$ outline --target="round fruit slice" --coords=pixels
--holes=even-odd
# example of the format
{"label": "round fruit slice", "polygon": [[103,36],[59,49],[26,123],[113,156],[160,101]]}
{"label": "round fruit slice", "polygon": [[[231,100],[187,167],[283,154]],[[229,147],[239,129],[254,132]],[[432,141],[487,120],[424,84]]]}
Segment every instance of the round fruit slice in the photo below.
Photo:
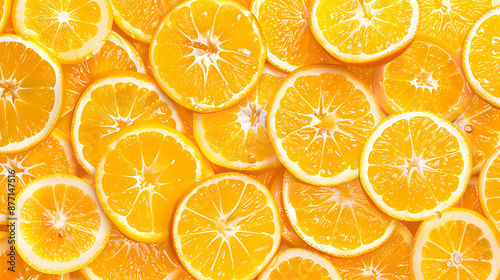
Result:
{"label": "round fruit slice", "polygon": [[88,173],[94,174],[97,161],[110,138],[122,129],[133,124],[145,121],[163,123],[180,131],[184,130],[175,108],[174,102],[164,94],[151,77],[134,72],[126,71],[114,73],[96,81],[85,90],[78,102],[74,113],[72,127],[72,136],[73,146],[78,160]]}
{"label": "round fruit slice", "polygon": [[53,131],[47,138],[36,146],[26,151],[14,154],[4,155],[0,154],[0,170],[3,170],[0,174],[0,224],[6,224],[9,213],[8,208],[9,196],[11,202],[17,193],[29,182],[33,179],[46,175],[59,173],[72,174],[76,174],[76,168],[78,164],[74,156],[70,141],[57,131]]}
{"label": "round fruit slice", "polygon": [[270,142],[266,127],[266,121],[269,101],[273,99],[275,94],[279,89],[286,74],[267,64],[255,91],[241,100],[238,104],[219,112],[207,114],[194,114],[194,130],[196,141],[206,156],[214,163],[223,167],[241,170],[260,170],[279,165],[279,161]]}
{"label": "round fruit slice", "polygon": [[471,210],[455,208],[444,212],[432,219],[423,222],[416,235],[412,246],[411,259],[411,270],[415,280],[453,279],[462,280],[469,279],[496,280],[500,274],[500,249],[499,236],[485,218]]}
{"label": "round fruit slice", "polygon": [[[162,279],[177,280],[194,280],[177,261],[173,247],[170,242],[160,243],[141,243],[128,238],[114,226],[111,231],[111,237],[103,251],[98,258],[86,267],[82,268],[80,271],[88,280],[97,280],[116,279],[117,275],[122,280],[158,280]],[[110,269],[112,267],[117,269]]]}
{"label": "round fruit slice", "polygon": [[370,89],[352,73],[340,66],[315,65],[301,68],[287,76],[282,87],[278,91],[268,112],[267,127],[271,141],[280,160],[285,167],[301,180],[314,185],[336,185],[351,181],[356,178],[358,174],[359,158],[362,146],[373,127],[378,123],[382,116],[377,103]]}
{"label": "round fruit slice", "polygon": [[410,264],[410,249],[413,237],[407,228],[398,221],[396,230],[390,238],[378,248],[368,253],[352,258],[342,258],[330,257],[329,259],[334,266],[338,268],[344,280],[367,280],[371,279],[390,280],[407,280],[411,279]]}
{"label": "round fruit slice", "polygon": [[68,65],[63,65],[64,80],[63,83],[63,106],[62,111],[56,126],[59,130],[69,136],[70,134],[72,117],[74,108],[80,96],[88,86],[97,78],[114,71],[130,70],[142,73],[146,72],[144,64],[139,54],[132,45],[116,33],[112,32],[103,46],[97,54],[85,61],[76,64]]}
{"label": "round fruit slice", "polygon": [[390,237],[396,227],[393,219],[381,212],[372,204],[364,193],[359,180],[354,180],[348,183],[331,187],[317,187],[302,182],[286,171],[283,182],[283,204],[291,224],[298,235],[309,245],[316,249],[328,254],[341,257],[350,257],[360,255],[373,250],[378,247]]}
{"label": "round fruit slice", "polygon": [[12,1],[8,0],[2,0],[0,3],[1,7],[0,8],[0,33],[4,33],[5,30],[10,18],[11,11],[12,5]]}
{"label": "round fruit slice", "polygon": [[455,206],[455,207],[468,209],[476,212],[482,215],[484,215],[482,209],[480,200],[478,187],[479,185],[479,178],[477,177],[471,177],[468,184],[466,189],[463,195],[459,201]]}
{"label": "round fruit slice", "polygon": [[16,207],[13,214],[18,224],[15,229],[16,247],[19,254],[28,265],[40,272],[51,274],[58,274],[71,272],[87,265],[99,255],[104,248],[109,238],[111,225],[100,205],[94,189],[84,181],[71,175],[58,174],[45,176],[32,181],[19,193],[16,199]]}
{"label": "round fruit slice", "polygon": [[262,73],[266,57],[266,49],[263,34],[255,17],[242,5],[235,1],[227,0],[188,0],[180,3],[169,12],[159,26],[150,46],[150,61],[154,75],[160,85],[170,97],[183,106],[196,112],[205,113],[222,110],[233,106],[254,89]]}
{"label": "round fruit slice", "polygon": [[419,20],[419,8],[417,0],[384,1],[380,0],[369,1],[365,0],[312,0],[312,4],[310,20],[312,31],[319,43],[332,55],[339,60],[345,63],[359,65],[375,64],[390,60],[398,55],[408,47],[416,36]]}
{"label": "round fruit slice", "polygon": [[300,67],[314,64],[335,63],[328,53],[321,46],[314,37],[308,21],[312,1],[290,0],[256,0],[252,2],[251,8],[258,20],[266,39],[268,60],[274,65],[284,71],[289,72],[293,71]]}
{"label": "round fruit slice", "polygon": [[118,228],[130,238],[142,242],[162,242],[168,239],[173,210],[182,195],[197,181],[213,175],[213,171],[196,146],[182,134],[163,124],[146,124],[134,125],[116,134],[103,151],[96,169],[96,189],[102,205],[106,213]]}
{"label": "round fruit slice", "polygon": [[476,93],[487,102],[496,108],[500,108],[500,78],[496,74],[499,70],[497,55],[500,50],[500,46],[498,46],[498,37],[500,25],[500,6],[489,11],[483,15],[473,24],[468,33],[463,46],[462,57],[463,66],[468,82]]}
{"label": "round fruit slice", "polygon": [[272,280],[289,279],[312,280],[339,280],[343,279],[341,275],[335,267],[324,257],[319,254],[309,250],[296,248],[292,248],[281,252],[275,256],[273,260],[270,264],[259,277],[258,280]]}
{"label": "round fruit slice", "polygon": [[474,94],[470,91],[465,78],[462,72],[459,53],[430,37],[418,37],[405,52],[387,64],[377,67],[374,71],[373,89],[376,97],[385,112],[392,114],[403,111],[414,110],[424,110],[432,112],[451,121],[455,120],[473,100]]}
{"label": "round fruit slice", "polygon": [[479,176],[479,185],[478,183],[479,196],[484,213],[489,220],[493,223],[496,228],[500,231],[500,148],[497,148],[487,159],[483,167]]}
{"label": "round fruit slice", "polygon": [[15,35],[0,35],[0,42],[0,153],[14,153],[29,149],[44,139],[50,132],[54,126],[62,105],[61,99],[62,73],[60,64],[37,44],[23,39]]}
{"label": "round fruit slice", "polygon": [[176,211],[173,223],[173,238],[176,252],[183,266],[196,278],[209,280],[219,279],[250,280],[259,274],[271,260],[279,247],[281,236],[278,210],[269,190],[259,182],[245,175],[234,173],[226,173],[217,175],[200,183],[181,200]]}
{"label": "round fruit slice", "polygon": [[111,31],[113,20],[112,8],[110,2],[106,0],[73,0],[69,1],[47,0],[18,0],[14,2],[13,11],[13,22],[16,33],[30,38],[41,43],[52,53],[57,56],[58,60],[64,64],[70,64],[80,62],[85,60],[97,53],[104,44]]}

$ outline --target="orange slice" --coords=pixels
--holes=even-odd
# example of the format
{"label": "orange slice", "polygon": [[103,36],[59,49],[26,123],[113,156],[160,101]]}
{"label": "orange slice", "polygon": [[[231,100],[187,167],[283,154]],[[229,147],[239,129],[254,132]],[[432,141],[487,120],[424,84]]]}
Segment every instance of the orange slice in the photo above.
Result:
{"label": "orange slice", "polygon": [[342,258],[330,257],[329,259],[334,266],[336,266],[345,280],[354,280],[391,279],[397,280],[401,279],[411,279],[410,264],[410,249],[413,237],[407,228],[397,221],[396,231],[391,235],[389,239],[378,248],[368,253],[352,258]]}
{"label": "orange slice", "polygon": [[357,65],[366,65],[375,64],[390,60],[398,55],[408,47],[416,36],[419,22],[419,8],[417,0],[384,1],[380,0],[371,1],[365,0],[312,0],[310,22],[313,33],[320,44],[332,55],[337,59],[345,63]]}
{"label": "orange slice", "polygon": [[312,1],[308,0],[304,1],[294,0],[256,0],[252,2],[251,8],[258,20],[266,39],[268,59],[272,64],[286,72],[291,72],[303,66],[335,62],[321,46],[314,37],[308,22]]}
{"label": "orange slice", "polygon": [[166,124],[181,131],[183,130],[182,125],[176,111],[174,102],[164,94],[152,78],[145,75],[133,72],[126,71],[111,74],[96,81],[87,88],[79,100],[74,113],[72,127],[72,136],[73,146],[78,160],[88,173],[94,174],[98,158],[106,146],[106,142],[116,133],[122,129],[135,123],[148,121]]}
{"label": "orange slice", "polygon": [[353,257],[374,250],[389,238],[396,228],[394,220],[378,210],[369,200],[364,193],[359,180],[354,180],[348,183],[331,187],[317,187],[302,182],[287,172],[284,177],[282,194],[284,208],[294,230],[307,244],[316,249],[328,254],[341,257]]}
{"label": "orange slice", "polygon": [[485,215],[494,225],[500,231],[500,164],[500,148],[497,148],[487,159],[483,167],[479,176],[479,182],[478,186],[480,202]]}
{"label": "orange slice", "polygon": [[103,151],[96,168],[96,190],[105,211],[118,228],[130,238],[142,242],[163,242],[168,240],[173,210],[182,195],[196,182],[213,174],[209,164],[195,145],[183,135],[168,126],[161,124],[137,124],[118,133],[110,141]]}
{"label": "orange slice", "polygon": [[85,266],[93,260],[100,254],[109,238],[110,230],[110,223],[100,205],[95,192],[90,185],[78,178],[70,175],[59,174],[45,176],[32,181],[19,193],[16,199],[16,207],[13,215],[18,224],[15,229],[16,247],[19,254],[28,265],[40,272],[51,274],[59,274],[71,272]]}
{"label": "orange slice", "polygon": [[405,52],[390,62],[375,69],[373,87],[375,95],[383,109],[390,114],[410,110],[426,110],[434,113],[451,121],[455,120],[473,100],[474,95],[469,89],[461,68],[459,53],[432,38],[418,37]]}
{"label": "orange slice", "polygon": [[282,166],[276,167],[271,169],[254,171],[240,171],[222,167],[212,164],[215,174],[225,173],[230,172],[235,172],[243,174],[253,178],[258,181],[264,185],[269,189],[270,189],[274,182],[276,178],[280,176],[286,169]]}
{"label": "orange slice", "polygon": [[469,209],[474,211],[482,215],[484,215],[481,205],[479,192],[478,188],[479,184],[479,178],[477,177],[471,177],[469,181],[466,189],[463,195],[459,201],[454,207]]}
{"label": "orange slice", "polygon": [[188,0],[180,3],[169,12],[159,26],[150,46],[150,62],[155,78],[168,95],[178,103],[187,108],[202,113],[207,113],[221,110],[231,107],[241,100],[255,88],[263,70],[266,57],[266,51],[264,37],[255,17],[242,5],[235,1],[227,0]]}
{"label": "orange slice", "polygon": [[348,66],[350,65],[346,66],[347,69],[355,74],[364,82],[371,88],[373,88],[373,68],[368,67]]}
{"label": "orange slice", "polygon": [[281,252],[277,255],[263,273],[259,276],[258,280],[272,280],[289,279],[312,280],[339,280],[343,279],[336,267],[331,264],[325,257],[315,252],[308,250],[296,248],[292,248]]}
{"label": "orange slice", "polygon": [[24,151],[32,147],[44,139],[50,132],[54,126],[62,105],[62,72],[60,64],[36,43],[21,38],[15,35],[0,35],[0,124],[0,153],[12,153]]}
{"label": "orange slice", "polygon": [[500,274],[500,249],[499,236],[485,218],[471,210],[455,208],[444,212],[431,219],[423,222],[416,235],[412,246],[411,259],[412,274],[415,280],[454,279],[463,280],[467,279],[490,280],[496,280]]}
{"label": "orange slice", "polygon": [[149,47],[150,47],[149,43],[142,42],[133,38],[120,29],[114,26],[113,31],[120,35],[136,49],[145,65],[147,72],[148,75],[153,76],[152,70],[150,66],[149,59]]}
{"label": "orange slice", "polygon": [[378,123],[382,116],[377,103],[370,89],[351,72],[340,66],[330,65],[315,65],[301,68],[288,75],[275,97],[268,111],[267,126],[271,141],[280,160],[285,167],[301,180],[314,185],[334,185],[348,182],[356,178],[358,174],[359,157],[363,143],[373,127]]}
{"label": "orange slice", "polygon": [[8,25],[11,12],[12,5],[12,1],[10,0],[2,0],[0,3],[0,33],[12,33],[10,32],[4,32],[9,30],[5,30],[7,25]]}
{"label": "orange slice", "polygon": [[[115,279],[118,275],[121,280],[154,280],[161,279],[182,280],[195,279],[188,274],[178,262],[172,246],[170,242],[158,243],[141,243],[128,238],[114,226],[111,231],[111,237],[103,251],[95,261],[80,270],[87,280]],[[111,266],[116,269],[110,269]]]}
{"label": "orange slice", "polygon": [[188,272],[198,279],[220,279],[249,280],[256,276],[265,268],[279,248],[281,236],[278,210],[269,190],[262,184],[247,176],[235,173],[227,173],[217,175],[198,184],[195,188],[188,192],[178,205],[173,222],[173,238],[176,252],[181,262]]}
{"label": "orange slice", "polygon": [[266,123],[269,101],[273,99],[275,94],[279,89],[286,74],[267,64],[255,91],[248,96],[243,98],[238,104],[219,112],[207,114],[194,114],[194,130],[196,141],[205,155],[214,163],[223,167],[241,170],[260,170],[279,165],[279,161],[274,151],[267,132]]}

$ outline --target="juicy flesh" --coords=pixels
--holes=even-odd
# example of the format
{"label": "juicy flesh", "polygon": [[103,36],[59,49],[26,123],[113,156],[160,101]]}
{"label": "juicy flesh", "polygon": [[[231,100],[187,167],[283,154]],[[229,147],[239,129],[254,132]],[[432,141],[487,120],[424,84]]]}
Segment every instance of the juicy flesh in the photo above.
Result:
{"label": "juicy flesh", "polygon": [[494,224],[498,230],[500,227],[500,167],[500,160],[497,156],[489,168],[486,174],[486,179],[484,188],[485,204],[485,212],[487,212],[492,219]]}
{"label": "juicy flesh", "polygon": [[315,262],[313,259],[309,259],[298,256],[289,259],[280,263],[269,275],[268,279],[273,280],[281,280],[285,279],[294,280],[329,280],[333,279],[328,270]]}

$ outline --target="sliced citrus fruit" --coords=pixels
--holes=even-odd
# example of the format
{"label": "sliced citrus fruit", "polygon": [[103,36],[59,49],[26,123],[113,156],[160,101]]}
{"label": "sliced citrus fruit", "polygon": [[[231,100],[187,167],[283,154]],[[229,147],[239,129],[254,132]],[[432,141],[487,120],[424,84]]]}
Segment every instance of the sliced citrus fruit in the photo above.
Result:
{"label": "sliced citrus fruit", "polygon": [[371,88],[373,88],[373,68],[367,67],[349,66],[350,65],[346,66],[346,68],[355,74],[364,82]]}
{"label": "sliced citrus fruit", "polygon": [[446,120],[432,113],[420,111],[397,113],[383,120],[372,133],[366,142],[362,152],[360,168],[360,176],[363,187],[378,206],[389,215],[400,220],[413,221],[423,220],[432,216],[435,212],[444,210],[456,204],[465,190],[471,173],[472,165],[472,155],[465,136],[452,124]]}
{"label": "sliced citrus fruit", "polygon": [[267,127],[271,141],[282,164],[299,179],[314,185],[332,185],[341,184],[355,179],[358,174],[359,157],[363,143],[373,127],[378,123],[382,116],[377,103],[370,89],[352,73],[343,67],[334,65],[315,65],[301,68],[288,75],[275,97],[268,111]]}
{"label": "sliced citrus fruit", "polygon": [[330,257],[329,259],[334,266],[336,266],[345,280],[369,280],[373,279],[388,280],[392,279],[396,280],[407,280],[411,279],[410,264],[410,249],[413,237],[407,228],[398,221],[396,231],[391,235],[389,239],[378,248],[368,253],[352,258],[344,258]]}
{"label": "sliced citrus fruit", "polygon": [[111,31],[113,20],[111,4],[108,0],[72,0],[68,1],[46,0],[18,0],[14,2],[13,11],[13,22],[16,33],[30,38],[39,42],[49,50],[52,54],[56,55],[59,61],[64,64],[70,64],[83,61],[94,55],[104,44]]}
{"label": "sliced citrus fruit", "polygon": [[18,224],[15,229],[16,247],[19,254],[28,265],[40,272],[51,274],[58,274],[71,272],[85,266],[97,257],[104,248],[109,238],[111,224],[101,207],[94,189],[84,181],[74,176],[62,174],[55,174],[42,177],[32,181],[16,196],[16,207],[13,215]]}
{"label": "sliced citrus fruit", "polygon": [[372,1],[366,0],[312,0],[310,20],[311,28],[317,40],[329,53],[342,62],[357,65],[368,65],[390,60],[398,55],[408,47],[416,36],[419,20],[419,8],[417,0],[391,0],[387,1],[379,0]]}
{"label": "sliced citrus fruit", "polygon": [[500,68],[498,62],[497,54],[500,50],[498,32],[500,25],[500,7],[497,7],[487,12],[483,15],[473,24],[468,33],[463,46],[462,59],[464,70],[468,81],[474,91],[484,100],[496,108],[500,108],[500,79],[496,74]]}
{"label": "sliced citrus fruit", "polygon": [[498,234],[485,218],[473,211],[466,209],[454,208],[441,213],[434,218],[424,221],[417,232],[412,246],[411,259],[411,270],[415,280],[453,279],[462,280],[469,279],[496,280],[500,274],[500,246]]}
{"label": "sliced citrus fruit", "polygon": [[289,72],[293,71],[300,67],[314,64],[335,63],[328,53],[321,46],[314,37],[308,22],[312,1],[308,0],[304,1],[296,0],[256,0],[251,3],[251,8],[258,20],[266,39],[268,60],[274,65],[284,71]]}
{"label": "sliced citrus fruit", "polygon": [[9,213],[8,207],[11,206],[16,194],[31,180],[46,175],[59,173],[72,174],[76,174],[77,163],[72,150],[71,142],[58,132],[54,130],[48,137],[31,149],[15,154],[0,154],[0,182],[1,189],[0,192],[0,224],[6,224]]}
{"label": "sliced citrus fruit", "polygon": [[135,125],[117,133],[104,149],[97,165],[96,174],[96,189],[103,208],[118,228],[130,238],[143,242],[162,242],[168,239],[170,226],[174,208],[182,195],[196,182],[213,174],[212,169],[194,143],[178,132],[163,124],[150,124],[146,123]]}
{"label": "sliced citrus fruit", "polygon": [[197,279],[232,279],[236,280],[251,279],[259,274],[271,260],[279,247],[281,236],[278,210],[270,192],[265,186],[248,176],[236,173],[226,173],[214,176],[200,183],[181,200],[177,208],[173,222],[173,237],[175,249],[183,266]]}
{"label": "sliced citrus fruit", "polygon": [[274,182],[277,177],[283,173],[286,169],[282,166],[276,167],[271,169],[254,171],[240,171],[222,167],[212,164],[213,169],[215,174],[225,173],[230,172],[237,172],[248,176],[258,181],[264,185],[269,189],[270,189]]}
{"label": "sliced citrus fruit", "polygon": [[418,37],[408,49],[398,57],[384,65],[377,67],[374,71],[373,87],[376,98],[384,110],[390,114],[410,110],[426,110],[453,121],[462,113],[472,101],[474,97],[468,86],[462,71],[459,53],[430,37]]}
{"label": "sliced citrus fruit", "polygon": [[296,248],[291,248],[281,252],[275,256],[270,264],[261,274],[257,280],[271,280],[290,279],[313,280],[339,280],[343,279],[336,267],[327,259],[323,256],[315,252],[309,250]]}
{"label": "sliced citrus fruit", "polygon": [[461,115],[456,119],[454,123],[458,128],[464,132],[472,150],[473,156],[473,174],[478,174],[488,156],[500,145],[500,110],[493,107],[476,96],[473,101]]}
{"label": "sliced citrus fruit", "polygon": [[222,110],[233,106],[254,89],[263,70],[266,57],[266,49],[263,34],[253,14],[236,1],[226,0],[188,0],[180,3],[169,12],[159,26],[150,46],[150,62],[155,78],[169,96],[184,107],[202,113],[212,112]]}
{"label": "sliced citrus fruit", "polygon": [[[91,263],[86,267],[82,268],[80,271],[87,279],[93,280],[116,279],[117,275],[122,280],[157,280],[161,279],[178,280],[186,280],[190,279],[194,280],[177,261],[173,247],[170,242],[158,243],[141,243],[128,238],[114,226],[111,231],[111,237],[102,253]],[[117,269],[110,269],[112,267]]]}
{"label": "sliced citrus fruit", "polygon": [[477,177],[471,177],[469,180],[467,187],[463,195],[459,201],[454,207],[469,209],[474,211],[482,215],[484,215],[482,209],[480,200],[478,187],[479,185],[479,178]]}
{"label": "sliced citrus fruit", "polygon": [[207,114],[194,114],[194,132],[196,140],[204,154],[215,164],[228,168],[240,170],[257,170],[269,168],[278,165],[279,161],[270,142],[266,126],[266,120],[269,103],[279,89],[286,75],[270,65],[266,65],[255,91],[230,108],[218,112]]}
{"label": "sliced citrus fruit", "polygon": [[329,187],[318,187],[302,182],[286,171],[284,178],[282,191],[283,205],[289,220],[295,231],[307,244],[316,249],[328,254],[341,257],[350,257],[359,255],[373,250],[386,241],[395,230],[395,223],[393,219],[378,210],[369,200],[357,179],[345,184]]}
{"label": "sliced citrus fruit", "polygon": [[98,158],[109,139],[117,132],[126,127],[139,122],[150,121],[166,124],[180,131],[184,130],[175,108],[174,102],[164,94],[152,78],[136,72],[125,71],[110,74],[96,81],[87,88],[77,103],[73,117],[72,130],[72,136],[73,146],[78,160],[88,173],[94,174]]}
{"label": "sliced citrus fruit", "polygon": [[485,215],[492,222],[496,228],[500,231],[500,148],[497,148],[487,159],[483,167],[479,176],[479,182],[478,186],[480,202]]}
{"label": "sliced citrus fruit", "polygon": [[0,3],[0,33],[11,33],[9,32],[5,32],[6,26],[8,25],[10,17],[12,5],[12,1],[10,0],[2,0]]}
{"label": "sliced citrus fruit", "polygon": [[0,124],[0,153],[14,153],[29,149],[44,139],[50,132],[54,126],[62,106],[62,72],[60,64],[43,49],[38,44],[15,35],[0,35]]}

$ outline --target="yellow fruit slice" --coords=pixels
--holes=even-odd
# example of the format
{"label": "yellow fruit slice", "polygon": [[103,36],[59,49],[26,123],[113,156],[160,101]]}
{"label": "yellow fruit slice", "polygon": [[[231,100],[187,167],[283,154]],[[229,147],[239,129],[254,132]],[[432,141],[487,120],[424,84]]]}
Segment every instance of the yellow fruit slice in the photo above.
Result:
{"label": "yellow fruit slice", "polygon": [[12,206],[13,200],[18,192],[28,183],[33,179],[46,175],[59,173],[72,174],[76,174],[77,163],[72,150],[71,142],[58,132],[54,130],[47,138],[29,150],[14,154],[0,154],[0,170],[4,170],[0,174],[0,224],[6,224],[9,213],[8,207]]}
{"label": "yellow fruit slice", "polygon": [[116,33],[112,32],[103,46],[97,54],[85,61],[76,64],[68,65],[63,65],[63,72],[64,76],[63,87],[63,108],[56,126],[59,130],[69,136],[70,134],[71,124],[74,108],[80,96],[88,86],[98,78],[111,72],[124,70],[135,71],[142,73],[146,72],[144,64],[139,54],[132,45]]}
{"label": "yellow fruit slice", "polygon": [[372,1],[364,0],[312,0],[310,20],[311,28],[317,40],[329,53],[342,62],[357,65],[366,65],[379,63],[390,60],[398,55],[408,47],[416,36],[419,19],[419,8],[417,0],[376,0]]}
{"label": "yellow fruit slice", "polygon": [[476,212],[482,215],[484,215],[481,205],[478,186],[479,186],[479,178],[477,177],[471,177],[469,180],[467,187],[463,195],[459,201],[455,206],[455,207],[468,209]]}
{"label": "yellow fruit slice", "polygon": [[60,64],[41,47],[37,44],[15,35],[0,35],[0,124],[0,153],[12,153],[24,151],[32,147],[44,139],[50,132],[54,126],[62,105],[62,72]]}
{"label": "yellow fruit slice", "polygon": [[[170,242],[158,243],[141,243],[128,238],[114,226],[111,231],[111,236],[105,248],[98,258],[86,267],[83,268],[79,271],[84,275],[86,279],[93,280],[116,279],[117,275],[122,280],[158,280],[162,279],[177,280],[186,280],[190,279],[194,280],[177,261],[173,247]],[[116,269],[110,269],[111,266]]]}
{"label": "yellow fruit slice", "polygon": [[344,280],[373,280],[377,279],[384,280],[407,280],[411,279],[410,264],[410,249],[413,237],[407,228],[397,221],[396,230],[387,241],[378,248],[368,253],[352,258],[342,258],[330,257],[329,259],[334,266],[338,268]]}
{"label": "yellow fruit slice", "polygon": [[112,8],[110,2],[106,0],[72,0],[68,1],[46,0],[15,0],[13,8],[13,22],[16,33],[30,38],[39,42],[49,50],[52,54],[56,55],[59,61],[64,64],[71,64],[80,62],[85,60],[97,53],[104,44],[111,31],[113,20]]}
{"label": "yellow fruit slice", "polygon": [[270,264],[259,277],[258,280],[274,280],[289,279],[312,280],[339,280],[343,279],[336,267],[331,264],[325,257],[315,252],[308,250],[296,248],[292,248],[281,252],[275,256],[273,260]]}
{"label": "yellow fruit slice", "polygon": [[500,6],[487,12],[483,15],[473,24],[468,33],[463,46],[462,57],[463,66],[468,82],[476,93],[487,102],[496,108],[500,108],[500,79],[496,74],[499,69],[497,55],[500,50],[498,43],[498,30],[500,27]]}
{"label": "yellow fruit slice", "polygon": [[19,254],[28,265],[40,272],[51,274],[58,274],[71,272],[87,265],[99,255],[104,248],[109,238],[111,224],[101,207],[94,189],[84,181],[74,176],[62,174],[55,174],[42,177],[32,181],[19,193],[16,199],[16,206],[13,217],[17,220],[18,225],[15,229],[16,247]]}
{"label": "yellow fruit slice", "polygon": [[255,17],[242,5],[235,1],[229,0],[188,0],[180,3],[169,12],[159,26],[150,46],[150,62],[155,78],[168,95],[178,103],[187,108],[202,113],[207,113],[222,110],[233,106],[254,89],[262,73],[266,57],[266,49],[263,35]]}
{"label": "yellow fruit slice", "polygon": [[296,232],[307,244],[316,249],[328,254],[341,257],[350,257],[360,255],[375,249],[388,239],[395,230],[395,223],[393,219],[378,210],[369,200],[357,179],[345,184],[331,187],[317,187],[302,182],[286,171],[283,182],[283,205],[290,222]]}
{"label": "yellow fruit slice", "polygon": [[415,280],[453,279],[462,280],[468,279],[489,280],[496,280],[500,274],[500,247],[498,234],[485,218],[471,210],[455,208],[444,212],[432,219],[423,222],[416,235],[412,246],[411,259],[411,270]]}
{"label": "yellow fruit slice", "polygon": [[196,146],[182,134],[163,124],[146,124],[133,125],[115,135],[103,151],[96,168],[96,190],[105,211],[118,228],[130,238],[142,242],[165,242],[170,235],[169,231],[174,208],[182,195],[198,181],[212,175],[213,171]]}
{"label": "yellow fruit slice", "polygon": [[173,222],[173,237],[175,249],[183,266],[196,278],[209,280],[216,279],[250,280],[259,274],[271,260],[278,249],[281,237],[279,216],[276,204],[269,191],[265,186],[248,176],[236,173],[227,173],[217,175],[200,183],[181,200],[177,208]]}
{"label": "yellow fruit slice", "polygon": [[279,165],[279,161],[270,142],[266,126],[266,121],[269,103],[280,88],[286,74],[267,64],[255,91],[243,99],[237,104],[227,109],[215,113],[194,115],[194,132],[196,140],[204,154],[215,164],[228,168],[240,170],[260,170]]}
{"label": "yellow fruit slice", "polygon": [[367,140],[362,152],[360,168],[360,176],[363,187],[377,205],[390,216],[404,221],[417,221],[429,218],[437,211],[442,211],[456,204],[464,192],[471,174],[472,164],[472,155],[468,144],[463,134],[452,124],[446,120],[431,113],[420,111],[414,111],[395,114],[383,120],[372,133]]}
{"label": "yellow fruit slice", "polygon": [[405,52],[387,64],[377,67],[374,71],[373,87],[375,95],[383,109],[390,114],[403,111],[414,110],[424,110],[432,112],[451,121],[455,120],[473,100],[474,94],[470,91],[462,71],[459,53],[430,37],[418,37]]}
{"label": "yellow fruit slice", "polygon": [[140,73],[125,71],[108,75],[96,81],[87,88],[79,100],[74,112],[72,127],[72,136],[73,146],[78,160],[88,173],[94,174],[97,161],[110,138],[122,129],[135,123],[146,122],[156,122],[166,124],[180,131],[183,129],[173,101],[165,95],[152,78]]}
{"label": "yellow fruit slice", "polygon": [[0,1],[0,33],[11,33],[9,32],[5,32],[6,26],[8,25],[10,17],[12,5],[12,1],[10,0],[4,0]]}
{"label": "yellow fruit slice", "polygon": [[258,20],[266,39],[268,59],[272,64],[286,72],[291,72],[303,66],[328,63],[336,63],[321,46],[314,37],[308,21],[311,7],[311,0],[302,1],[298,0],[256,0],[252,2],[251,8]]}
{"label": "yellow fruit slice", "polygon": [[482,208],[486,217],[493,223],[496,228],[500,231],[500,161],[500,148],[497,148],[487,159],[483,167],[479,176],[479,185],[478,183],[479,196]]}
{"label": "yellow fruit slice", "polygon": [[352,73],[343,67],[334,65],[315,65],[301,68],[287,76],[282,87],[278,91],[268,111],[267,126],[271,141],[280,160],[284,166],[298,178],[308,183],[316,185],[334,185],[348,182],[356,178],[358,174],[359,157],[363,143],[373,127],[378,123],[382,116],[377,103],[370,89]]}

